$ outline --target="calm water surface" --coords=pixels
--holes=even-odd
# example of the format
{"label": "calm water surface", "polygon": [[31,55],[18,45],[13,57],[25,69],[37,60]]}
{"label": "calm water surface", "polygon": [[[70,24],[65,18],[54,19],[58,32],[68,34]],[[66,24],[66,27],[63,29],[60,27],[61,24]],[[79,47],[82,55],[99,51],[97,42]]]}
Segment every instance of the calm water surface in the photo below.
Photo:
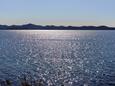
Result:
{"label": "calm water surface", "polygon": [[109,84],[115,83],[115,31],[79,31],[81,30],[73,31],[66,31],[61,30],[61,31],[57,30],[53,31],[39,31],[23,31],[25,30],[19,31],[18,30],[14,31],[7,30],[5,31],[0,31],[0,78],[1,80],[6,79],[10,79],[15,81],[16,82],[18,81],[18,77],[20,77],[24,74],[32,77],[34,79],[42,78],[46,83],[46,86],[49,85],[54,84],[55,86],[59,86],[63,83],[66,86],[109,86]]}

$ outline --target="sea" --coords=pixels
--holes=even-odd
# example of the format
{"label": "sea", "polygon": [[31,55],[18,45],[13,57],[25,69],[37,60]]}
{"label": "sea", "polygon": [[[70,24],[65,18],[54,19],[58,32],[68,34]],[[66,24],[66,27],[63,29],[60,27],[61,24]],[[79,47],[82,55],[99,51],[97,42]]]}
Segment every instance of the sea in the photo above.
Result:
{"label": "sea", "polygon": [[24,76],[26,76],[28,80],[37,80],[41,79],[43,80],[45,84],[44,86],[61,86],[63,83],[63,86],[115,86],[115,31],[113,30],[0,30],[0,81],[7,80],[5,79],[11,80],[14,84],[14,86],[19,86],[20,82],[19,84],[20,79]]}

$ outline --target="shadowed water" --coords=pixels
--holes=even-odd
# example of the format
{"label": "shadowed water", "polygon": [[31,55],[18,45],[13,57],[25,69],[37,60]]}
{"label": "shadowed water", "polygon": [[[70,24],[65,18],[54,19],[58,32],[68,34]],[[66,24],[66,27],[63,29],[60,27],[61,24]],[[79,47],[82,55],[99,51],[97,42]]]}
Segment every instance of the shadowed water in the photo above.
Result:
{"label": "shadowed water", "polygon": [[31,31],[23,31],[25,30],[19,31],[10,31],[6,30],[8,31],[0,31],[0,79],[10,79],[16,82],[18,81],[18,77],[19,77],[24,74],[31,75],[34,79],[41,78],[46,82],[46,86],[49,85],[54,84],[55,86],[59,86],[63,83],[66,86],[112,86],[111,84],[115,83],[115,31],[79,31],[65,31],[61,30],[61,31],[57,30],[53,31],[54,30],[48,31]]}

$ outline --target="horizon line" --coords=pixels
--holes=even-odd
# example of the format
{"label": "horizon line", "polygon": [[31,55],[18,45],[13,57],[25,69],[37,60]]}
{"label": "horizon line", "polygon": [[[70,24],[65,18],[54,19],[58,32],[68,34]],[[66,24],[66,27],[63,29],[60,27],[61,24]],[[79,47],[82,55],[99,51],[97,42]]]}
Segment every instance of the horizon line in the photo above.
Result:
{"label": "horizon line", "polygon": [[0,25],[11,26],[20,26],[27,25],[31,25],[44,26],[55,26],[60,27],[58,26],[69,27],[69,26],[76,27],[86,27],[90,26],[97,27],[102,27],[102,26],[106,27],[115,28],[115,26],[103,25],[61,25],[49,24],[44,25],[40,24],[29,23],[25,23],[23,24],[9,24],[11,25],[5,24],[0,24]]}

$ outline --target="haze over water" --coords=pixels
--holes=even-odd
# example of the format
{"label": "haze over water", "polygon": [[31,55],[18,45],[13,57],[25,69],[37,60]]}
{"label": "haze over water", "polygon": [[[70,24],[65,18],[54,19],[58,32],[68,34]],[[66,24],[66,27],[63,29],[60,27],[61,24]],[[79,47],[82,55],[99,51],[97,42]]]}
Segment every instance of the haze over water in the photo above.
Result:
{"label": "haze over water", "polygon": [[115,82],[115,31],[92,31],[86,30],[88,31],[82,31],[78,30],[74,31],[61,30],[61,31],[57,30],[53,31],[54,30],[44,31],[46,30],[41,31],[41,30],[36,31],[34,30],[27,31],[21,30],[22,31],[15,30],[17,31],[11,31],[7,30],[5,31],[0,31],[0,78],[3,79],[11,79],[17,82],[17,77],[18,77],[24,74],[32,76],[35,79],[41,78],[46,82],[46,86],[49,84],[54,84],[55,86],[59,86],[63,83],[67,86],[109,86],[108,83]]}

